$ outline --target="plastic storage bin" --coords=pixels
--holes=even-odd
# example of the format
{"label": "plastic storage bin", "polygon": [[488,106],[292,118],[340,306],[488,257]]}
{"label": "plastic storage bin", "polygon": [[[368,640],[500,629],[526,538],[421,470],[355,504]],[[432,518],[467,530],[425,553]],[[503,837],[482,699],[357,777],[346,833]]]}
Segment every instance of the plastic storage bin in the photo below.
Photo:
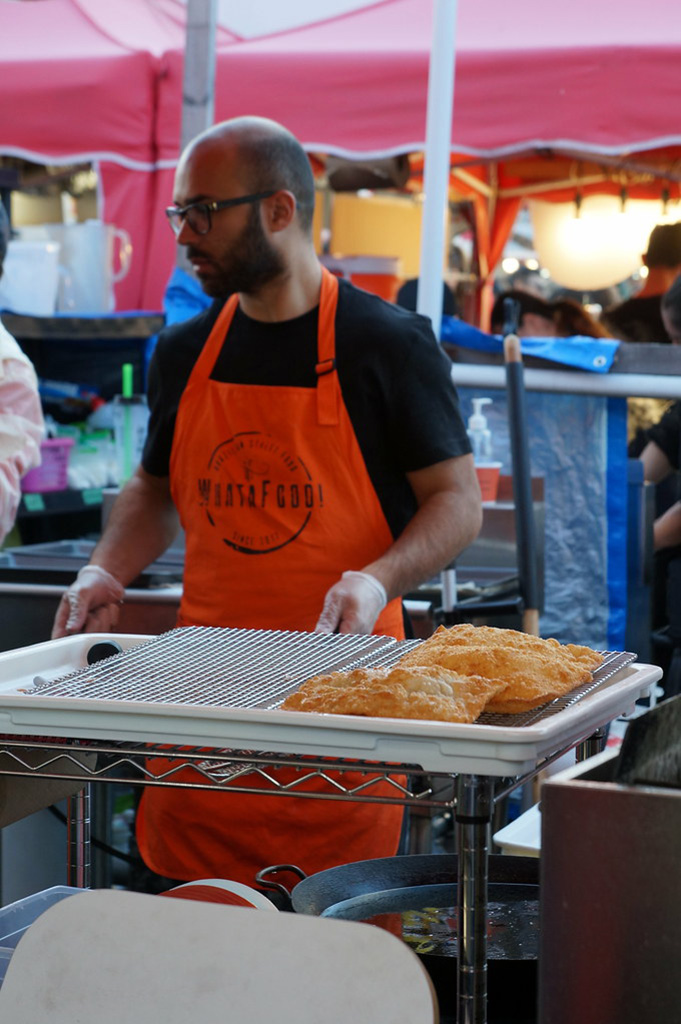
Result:
{"label": "plastic storage bin", "polygon": [[0,947],[0,987],[4,980],[8,965],[14,949],[10,947]]}
{"label": "plastic storage bin", "polygon": [[22,478],[21,487],[23,492],[38,493],[65,490],[68,486],[68,467],[70,451],[75,441],[72,437],[61,437],[44,440],[41,444],[41,465],[31,470]]}
{"label": "plastic storage bin", "polygon": [[15,948],[23,934],[38,917],[52,906],[69,896],[86,890],[79,888],[64,886],[54,886],[19,900],[0,909],[0,985],[4,979],[7,967]]}
{"label": "plastic storage bin", "polygon": [[541,820],[539,804],[536,804],[493,835],[493,840],[501,849],[503,854],[521,856],[539,857],[541,852]]}

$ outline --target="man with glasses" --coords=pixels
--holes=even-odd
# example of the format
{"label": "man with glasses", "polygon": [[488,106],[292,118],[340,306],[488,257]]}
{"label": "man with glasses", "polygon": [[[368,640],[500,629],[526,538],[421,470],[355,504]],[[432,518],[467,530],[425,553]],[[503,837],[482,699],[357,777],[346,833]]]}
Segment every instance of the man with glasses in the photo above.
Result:
{"label": "man with glasses", "polygon": [[[103,537],[58,610],[54,635],[113,627],[124,586],[169,545],[181,521],[187,540],[180,624],[405,636],[401,596],[433,576],[475,538],[481,522],[480,494],[448,364],[426,320],[339,280],[321,267],[313,245],[314,181],[309,162],[299,142],[279,124],[257,118],[241,118],[214,126],[191,143],[179,160],[168,219],[204,291],[216,300],[207,312],[162,332],[149,371],[150,428],[141,466],[118,498]],[[145,791],[138,817],[138,842],[146,863],[160,875],[180,880],[220,876],[251,883],[258,867],[285,859],[299,862],[309,874],[346,861],[395,854],[403,815],[399,807],[196,791],[184,793],[160,787]]]}

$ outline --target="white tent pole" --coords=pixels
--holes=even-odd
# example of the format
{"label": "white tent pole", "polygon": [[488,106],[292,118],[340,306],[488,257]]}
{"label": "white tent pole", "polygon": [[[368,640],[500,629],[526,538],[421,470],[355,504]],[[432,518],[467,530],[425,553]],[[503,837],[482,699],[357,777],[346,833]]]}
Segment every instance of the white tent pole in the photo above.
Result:
{"label": "white tent pole", "polygon": [[214,106],[216,51],[217,0],[187,0],[187,14],[184,68],[181,143],[181,150],[198,134],[213,124]]}
{"label": "white tent pole", "polygon": [[457,0],[433,0],[433,33],[429,69],[424,176],[425,199],[423,204],[420,262],[420,275],[417,299],[417,311],[431,318],[435,333],[439,335],[442,306],[443,268],[446,216],[448,202],[450,158],[454,85]]}
{"label": "white tent pole", "polygon": [[[186,38],[185,43],[180,152],[193,138],[212,125],[214,117],[217,5],[217,0],[187,0]],[[176,252],[176,265],[191,275],[191,267],[187,260],[183,247],[178,246]]]}

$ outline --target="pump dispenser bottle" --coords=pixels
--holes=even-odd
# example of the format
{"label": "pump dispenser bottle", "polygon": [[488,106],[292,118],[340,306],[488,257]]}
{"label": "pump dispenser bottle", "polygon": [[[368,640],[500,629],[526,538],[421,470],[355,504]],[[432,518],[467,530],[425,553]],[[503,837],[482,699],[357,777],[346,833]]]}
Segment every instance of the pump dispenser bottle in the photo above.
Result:
{"label": "pump dispenser bottle", "polygon": [[475,464],[492,461],[492,441],[491,432],[488,428],[487,419],[481,411],[484,406],[491,403],[492,399],[483,397],[472,400],[474,412],[469,418],[467,432],[471,443]]}
{"label": "pump dispenser bottle", "polygon": [[491,404],[492,399],[484,397],[472,399],[474,413],[469,417],[467,431],[471,444],[483,502],[492,502],[496,501],[498,490],[501,463],[492,461],[492,436],[487,419],[482,410],[485,405]]}

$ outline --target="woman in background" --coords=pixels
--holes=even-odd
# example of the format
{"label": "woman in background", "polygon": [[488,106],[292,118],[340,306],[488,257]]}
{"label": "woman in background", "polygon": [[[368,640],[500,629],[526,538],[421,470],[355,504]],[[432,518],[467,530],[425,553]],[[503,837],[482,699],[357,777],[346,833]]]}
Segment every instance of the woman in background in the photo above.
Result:
{"label": "woman in background", "polygon": [[553,319],[556,326],[557,336],[562,337],[582,336],[600,338],[610,338],[611,335],[600,322],[575,300],[565,298],[556,300],[551,303],[553,314]]}
{"label": "woman in background", "polygon": [[[13,526],[21,495],[20,480],[30,469],[40,465],[40,445],[44,432],[44,425],[36,375],[32,365],[0,320],[0,546]],[[0,202],[0,277],[10,234],[9,222],[4,206]]]}
{"label": "woman in background", "polygon": [[608,331],[585,309],[573,299],[560,299],[549,301],[520,289],[512,289],[499,295],[495,301],[492,311],[491,319],[492,333],[499,334],[504,333],[504,300],[510,298],[519,304],[520,310],[518,333],[519,337],[562,337],[583,336],[601,338],[611,337]]}

